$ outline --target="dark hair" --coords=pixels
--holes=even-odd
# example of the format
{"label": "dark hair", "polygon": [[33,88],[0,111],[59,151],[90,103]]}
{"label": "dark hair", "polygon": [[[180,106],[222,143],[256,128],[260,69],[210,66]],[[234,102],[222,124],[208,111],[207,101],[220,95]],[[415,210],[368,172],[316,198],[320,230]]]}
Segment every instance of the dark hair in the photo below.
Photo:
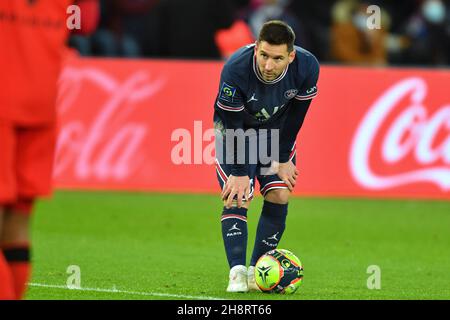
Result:
{"label": "dark hair", "polygon": [[258,43],[265,41],[272,45],[279,45],[286,44],[289,52],[293,51],[295,39],[295,34],[291,27],[283,21],[277,20],[273,20],[265,23],[264,24],[260,31],[258,39]]}

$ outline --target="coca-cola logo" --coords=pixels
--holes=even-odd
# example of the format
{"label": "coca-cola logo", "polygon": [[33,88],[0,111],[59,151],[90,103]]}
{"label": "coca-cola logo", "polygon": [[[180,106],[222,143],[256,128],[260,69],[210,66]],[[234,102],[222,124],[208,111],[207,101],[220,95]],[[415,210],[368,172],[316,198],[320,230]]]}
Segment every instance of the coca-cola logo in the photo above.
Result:
{"label": "coca-cola logo", "polygon": [[[424,104],[428,88],[426,83],[422,78],[412,77],[403,80],[389,88],[381,97],[376,100],[365,115],[358,127],[351,146],[350,157],[350,169],[355,180],[364,187],[375,190],[386,189],[414,183],[431,183],[437,185],[441,190],[446,191],[450,190],[450,104],[443,105],[432,112]],[[415,164],[414,168],[395,173],[385,174],[377,173],[371,160],[378,151],[384,166],[393,166],[402,162],[408,157],[412,158]],[[380,150],[374,150],[375,140],[381,139]],[[399,110],[401,101],[408,100],[408,105]],[[387,123],[387,119],[391,118],[392,114],[396,115],[392,122]],[[387,130],[380,129],[387,126]]]}
{"label": "coca-cola logo", "polygon": [[[147,150],[142,146],[149,131],[148,119],[142,119],[140,107],[144,106],[148,108],[150,104],[142,104],[143,101],[147,101],[163,87],[165,80],[159,79],[151,80],[149,74],[142,71],[131,74],[126,80],[119,81],[104,71],[94,68],[86,68],[66,67],[61,75],[59,88],[58,111],[62,122],[58,137],[54,173],[55,178],[71,172],[78,180],[95,179],[103,181],[108,179],[119,180],[124,180],[130,177],[143,164]],[[96,90],[95,97],[106,97],[97,104],[93,103],[82,89],[87,87]],[[89,108],[80,108],[79,103],[89,104]],[[77,112],[73,112],[73,108],[78,108]]]}

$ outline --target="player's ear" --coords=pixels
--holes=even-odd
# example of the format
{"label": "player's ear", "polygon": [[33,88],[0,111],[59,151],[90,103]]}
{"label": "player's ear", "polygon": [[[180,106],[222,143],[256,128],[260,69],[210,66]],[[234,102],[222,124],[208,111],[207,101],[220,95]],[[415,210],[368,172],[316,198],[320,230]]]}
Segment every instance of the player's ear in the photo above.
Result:
{"label": "player's ear", "polygon": [[289,63],[292,63],[294,61],[296,53],[296,50],[295,49],[293,50],[289,53],[288,60],[289,58]]}

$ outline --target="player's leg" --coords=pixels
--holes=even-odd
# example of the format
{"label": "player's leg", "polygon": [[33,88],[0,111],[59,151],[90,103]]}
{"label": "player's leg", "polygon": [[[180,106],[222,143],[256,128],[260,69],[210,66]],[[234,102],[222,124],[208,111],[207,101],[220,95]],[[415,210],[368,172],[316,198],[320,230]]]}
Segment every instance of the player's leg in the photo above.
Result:
{"label": "player's leg", "polygon": [[[273,175],[258,175],[258,179],[261,187],[260,191],[264,197],[264,202],[257,228],[256,236],[248,273],[248,285],[249,291],[259,290],[255,282],[254,267],[258,259],[265,253],[276,248],[285,230],[290,192],[286,184],[275,174]],[[295,152],[293,152],[291,160],[295,163]]]}
{"label": "player's leg", "polygon": [[[264,198],[264,203],[258,224],[255,242],[251,260],[249,265],[254,267],[259,257],[265,253],[276,248],[282,236],[285,229],[290,192],[285,182],[276,174],[272,174],[264,175],[268,170],[267,166],[261,165],[257,177],[260,184],[260,191]],[[292,147],[292,152],[289,160],[296,164],[296,152],[295,143]]]}
{"label": "player's leg", "polygon": [[[247,277],[246,258],[248,237],[247,220],[247,211],[253,197],[254,189],[252,174],[249,173],[251,181],[249,198],[249,202],[244,202],[242,207],[238,208],[234,200],[232,208],[226,208],[224,200],[221,218],[222,236],[228,263],[230,268],[228,292],[247,292]],[[231,174],[231,167],[216,160],[216,167],[217,177],[222,190]]]}
{"label": "player's leg", "polygon": [[276,248],[284,232],[287,214],[288,204],[288,200],[290,192],[287,186],[269,190],[264,194],[264,202],[257,229],[253,252],[248,270],[248,286],[250,291],[259,290],[256,284],[254,276],[254,267],[258,259],[265,253]]}
{"label": "player's leg", "polygon": [[[3,250],[0,250],[0,300],[10,300],[15,299],[15,294],[13,285],[12,281],[12,277],[10,268],[3,254]],[[0,205],[0,236],[2,233],[3,227],[4,207]]]}
{"label": "player's leg", "polygon": [[[3,233],[4,227],[3,219],[4,219],[6,205],[13,201],[16,193],[16,190],[14,180],[14,151],[15,147],[14,130],[12,125],[0,122],[0,184],[0,238]],[[0,245],[0,300],[9,299],[15,299],[15,295],[10,268],[4,256],[2,249]]]}
{"label": "player's leg", "polygon": [[51,190],[51,175],[54,155],[55,135],[55,129],[53,125],[31,128],[23,128],[19,129],[17,136],[16,173],[17,177],[17,200],[10,206],[9,206],[4,218],[4,230],[0,243],[11,270],[16,291],[16,299],[22,298],[26,290],[26,286],[31,272],[30,254],[31,250],[30,227],[30,219],[33,209],[33,202],[36,197],[50,194]]}
{"label": "player's leg", "polygon": [[4,219],[3,224],[4,228],[0,239],[0,243],[6,260],[10,269],[14,287],[15,299],[21,299],[26,291],[26,285],[28,281],[30,273],[30,217],[33,201],[28,199],[20,199],[17,203],[7,209],[4,215]]}
{"label": "player's leg", "polygon": [[276,184],[279,186],[270,188],[263,193],[264,197],[264,202],[260,218],[258,224],[254,248],[250,264],[251,266],[255,265],[260,256],[267,252],[276,248],[282,236],[285,229],[285,225],[288,209],[288,201],[290,193],[286,185],[282,186],[282,183]]}
{"label": "player's leg", "polygon": [[235,205],[228,209],[225,206],[225,200],[221,218],[222,236],[227,258],[230,267],[229,278],[229,282],[227,288],[227,292],[248,292],[246,260],[248,236],[247,221],[247,211],[250,204],[250,201],[243,204],[241,208],[237,208]]}
{"label": "player's leg", "polygon": [[[9,265],[6,260],[2,250],[0,250],[0,300],[12,300],[16,297],[13,284],[11,270]],[[0,206],[0,235],[2,234],[3,226],[4,211],[4,207]]]}

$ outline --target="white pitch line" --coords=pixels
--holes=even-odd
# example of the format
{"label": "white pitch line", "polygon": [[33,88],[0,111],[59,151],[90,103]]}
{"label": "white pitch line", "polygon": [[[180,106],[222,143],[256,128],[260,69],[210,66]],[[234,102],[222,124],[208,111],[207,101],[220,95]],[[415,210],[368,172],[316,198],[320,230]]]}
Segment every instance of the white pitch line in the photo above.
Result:
{"label": "white pitch line", "polygon": [[110,293],[119,293],[132,295],[151,296],[164,297],[175,298],[188,299],[211,300],[227,300],[224,298],[220,298],[205,296],[201,296],[183,295],[163,293],[153,292],[141,292],[127,291],[115,289],[90,288],[70,288],[66,286],[60,285],[54,285],[35,283],[28,283],[29,286],[34,287],[38,287],[49,288],[70,290],[79,291],[95,292]]}

